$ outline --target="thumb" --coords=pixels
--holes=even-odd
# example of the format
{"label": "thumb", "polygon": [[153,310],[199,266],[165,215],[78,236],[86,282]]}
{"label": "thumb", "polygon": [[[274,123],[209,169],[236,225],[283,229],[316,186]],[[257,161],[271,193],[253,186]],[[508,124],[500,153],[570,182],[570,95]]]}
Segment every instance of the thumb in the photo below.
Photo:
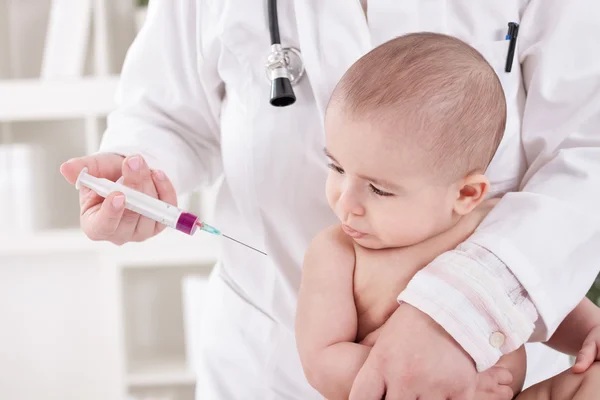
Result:
{"label": "thumb", "polygon": [[379,400],[383,399],[386,393],[386,386],[383,378],[376,370],[365,365],[360,370],[352,386],[349,400]]}
{"label": "thumb", "polygon": [[121,168],[123,157],[119,155],[111,153],[104,153],[96,155],[74,158],[67,161],[61,165],[60,170],[61,173],[70,184],[75,184],[76,181],[81,171],[87,167],[90,175],[97,177],[106,178],[115,181],[121,176]]}
{"label": "thumb", "polygon": [[575,363],[573,367],[573,372],[578,373],[582,373],[586,371],[596,359],[598,351],[597,346],[595,341],[587,341],[586,343],[585,341],[581,350],[578,354]]}

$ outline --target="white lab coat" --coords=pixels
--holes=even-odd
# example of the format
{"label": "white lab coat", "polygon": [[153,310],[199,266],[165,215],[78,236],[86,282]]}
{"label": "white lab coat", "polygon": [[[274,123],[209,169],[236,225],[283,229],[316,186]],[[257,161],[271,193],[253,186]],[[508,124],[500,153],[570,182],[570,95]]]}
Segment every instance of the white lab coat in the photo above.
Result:
{"label": "white lab coat", "polygon": [[[198,399],[299,399],[320,398],[305,382],[295,349],[293,322],[303,254],[311,237],[335,219],[325,200],[326,163],[323,154],[323,117],[328,98],[339,78],[353,62],[376,45],[407,32],[426,30],[453,34],[477,48],[498,72],[507,96],[508,122],[505,137],[488,171],[494,192],[525,191],[505,197],[479,229],[479,238],[508,265],[529,292],[541,315],[534,339],[545,339],[573,306],[582,298],[599,269],[600,249],[598,206],[600,199],[600,56],[595,55],[599,6],[596,0],[507,0],[503,1],[439,0],[368,0],[368,25],[358,0],[324,0],[278,1],[282,44],[299,48],[304,58],[307,75],[295,89],[297,102],[288,108],[273,108],[268,101],[270,88],[263,66],[270,49],[266,1],[230,0],[152,0],[146,24],[129,52],[122,74],[119,109],[111,115],[101,151],[144,154],[151,166],[165,170],[181,193],[224,176],[214,226],[270,254],[268,258],[226,241],[222,261],[212,281],[202,343],[204,356],[199,374]],[[542,345],[535,345],[540,351],[530,358],[529,383],[563,369],[567,364]],[[509,20],[522,23],[512,73],[503,73],[508,43],[504,38]]]}

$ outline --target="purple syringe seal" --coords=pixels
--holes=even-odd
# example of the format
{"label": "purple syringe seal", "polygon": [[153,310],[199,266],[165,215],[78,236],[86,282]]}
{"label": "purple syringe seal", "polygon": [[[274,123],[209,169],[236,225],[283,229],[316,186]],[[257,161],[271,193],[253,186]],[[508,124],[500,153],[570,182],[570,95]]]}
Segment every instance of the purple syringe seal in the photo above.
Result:
{"label": "purple syringe seal", "polygon": [[178,220],[176,225],[176,229],[189,235],[191,235],[195,232],[196,228],[196,224],[198,220],[198,217],[190,213],[182,212]]}

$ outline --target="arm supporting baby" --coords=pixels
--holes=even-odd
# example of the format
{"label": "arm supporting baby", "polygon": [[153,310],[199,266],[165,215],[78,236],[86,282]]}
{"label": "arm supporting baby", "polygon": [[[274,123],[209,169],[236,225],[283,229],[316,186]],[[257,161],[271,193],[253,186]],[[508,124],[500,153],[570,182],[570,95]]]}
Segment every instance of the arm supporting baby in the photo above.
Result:
{"label": "arm supporting baby", "polygon": [[600,309],[588,299],[586,297],[563,321],[551,337],[546,343],[550,347],[558,351],[571,355],[576,355],[581,351],[586,338],[593,329],[600,326]]}
{"label": "arm supporting baby", "polygon": [[594,361],[600,360],[600,309],[593,303],[588,298],[584,298],[572,312],[562,322],[546,344],[558,351],[571,355],[577,355],[576,363],[573,367],[573,372],[577,373],[581,373],[586,371]]}
{"label": "arm supporting baby", "polygon": [[347,399],[354,379],[369,354],[370,347],[355,342],[357,331],[357,315],[353,293],[353,277],[355,261],[354,250],[350,241],[338,229],[328,228],[313,239],[305,257],[297,310],[296,333],[298,350],[305,374],[310,384],[328,399]]}

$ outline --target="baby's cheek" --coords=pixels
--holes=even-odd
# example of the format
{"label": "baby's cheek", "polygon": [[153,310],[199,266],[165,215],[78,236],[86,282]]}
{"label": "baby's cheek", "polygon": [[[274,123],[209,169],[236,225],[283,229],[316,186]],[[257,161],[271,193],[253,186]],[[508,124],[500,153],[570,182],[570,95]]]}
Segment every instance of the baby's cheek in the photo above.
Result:
{"label": "baby's cheek", "polygon": [[404,238],[405,242],[404,246],[408,246],[417,244],[425,240],[430,238],[430,235],[423,231],[418,228],[420,227],[412,227],[414,228],[409,230]]}
{"label": "baby's cheek", "polygon": [[403,247],[412,244],[414,235],[414,231],[411,229],[411,225],[402,219],[392,217],[388,217],[383,224],[379,224],[379,229],[377,229],[383,241],[385,241],[388,246],[393,247]]}
{"label": "baby's cheek", "polygon": [[337,190],[335,189],[335,185],[331,178],[328,178],[326,184],[326,196],[329,206],[333,209],[335,209],[335,204],[337,200],[338,197],[339,199],[339,194],[336,195]]}
{"label": "baby's cheek", "polygon": [[425,240],[430,237],[428,225],[419,223],[418,219],[406,218],[403,220],[398,220],[392,233],[397,247],[401,247],[413,245]]}

